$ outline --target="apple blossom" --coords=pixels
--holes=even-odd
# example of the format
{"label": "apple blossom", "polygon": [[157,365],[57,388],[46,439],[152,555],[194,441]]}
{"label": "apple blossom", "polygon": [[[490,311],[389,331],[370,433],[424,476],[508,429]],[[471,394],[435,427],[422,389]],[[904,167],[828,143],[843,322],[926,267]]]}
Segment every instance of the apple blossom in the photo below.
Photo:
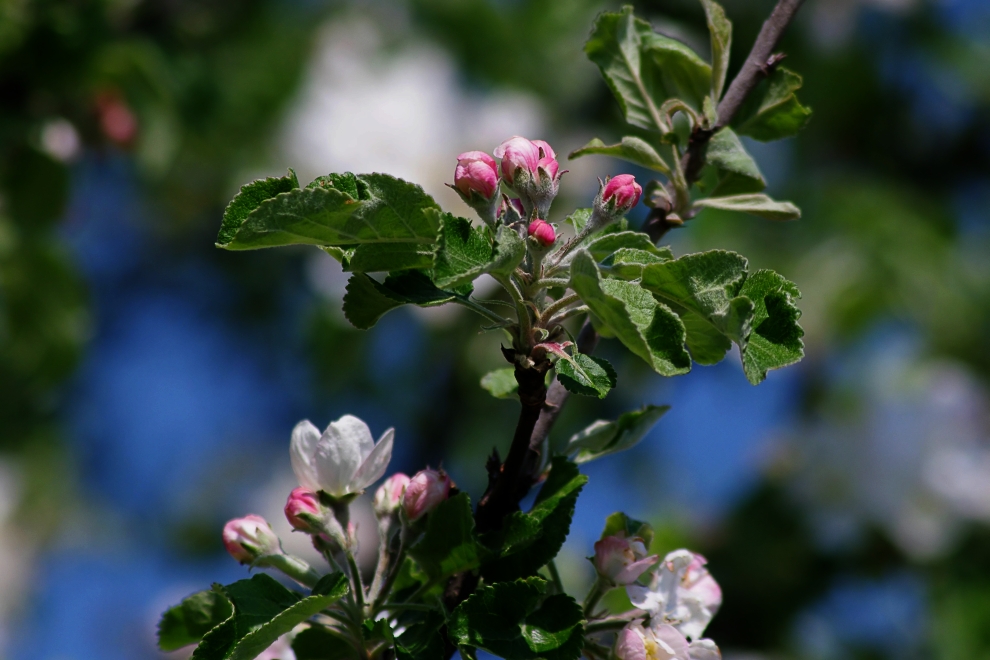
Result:
{"label": "apple blossom", "polygon": [[391,456],[394,434],[394,429],[387,429],[376,445],[369,428],[362,420],[350,415],[345,415],[330,424],[322,434],[308,419],[298,423],[292,433],[290,453],[293,471],[303,487],[313,491],[322,491],[335,498],[342,498],[360,493],[384,474]]}
{"label": "apple blossom", "polygon": [[528,225],[528,235],[534,239],[542,248],[550,247],[556,240],[556,235],[553,226],[541,219],[536,219]]}
{"label": "apple blossom", "polygon": [[222,535],[224,545],[229,554],[240,563],[247,564],[255,562],[258,558],[268,555],[278,554],[282,552],[279,540],[269,524],[263,517],[254,514],[250,514],[240,518],[232,519],[225,524]]}
{"label": "apple blossom", "polygon": [[477,151],[469,151],[459,155],[454,177],[454,185],[450,187],[456,191],[465,203],[472,207],[486,224],[492,225],[496,223],[502,203],[499,187],[498,167],[495,160],[485,152]]}
{"label": "apple blossom", "polygon": [[397,511],[402,502],[403,496],[410,481],[409,477],[402,473],[396,473],[387,479],[378,489],[375,494],[373,502],[373,506],[375,514],[378,518],[384,518],[390,516]]}
{"label": "apple blossom", "polygon": [[614,204],[615,213],[620,214],[626,213],[638,203],[642,193],[642,188],[635,180],[634,175],[621,174],[609,179],[602,190],[602,198],[603,202]]}
{"label": "apple blossom", "polygon": [[443,470],[436,471],[431,469],[426,469],[417,473],[409,482],[405,489],[402,500],[402,507],[408,520],[414,521],[433,510],[448,497],[451,486],[451,480]]}
{"label": "apple blossom", "polygon": [[535,208],[539,217],[547,217],[550,206],[558,191],[561,173],[553,149],[544,140],[531,140],[518,136],[512,136],[493,151],[494,155],[501,159],[501,171],[503,180],[519,195],[525,208],[529,211]]}
{"label": "apple blossom", "polygon": [[611,535],[603,538],[594,544],[595,552],[593,563],[598,574],[613,583],[622,585],[634,583],[638,577],[656,563],[659,559],[657,555],[647,556],[647,550],[642,539],[638,537],[626,538],[616,535]]}
{"label": "apple blossom", "polygon": [[290,494],[284,508],[284,512],[289,523],[296,530],[311,533],[319,531],[315,525],[325,516],[324,511],[316,493],[304,487],[297,487]]}
{"label": "apple blossom", "polygon": [[668,554],[653,575],[648,587],[632,584],[627,586],[626,591],[633,605],[650,613],[652,617],[657,617],[672,624],[689,639],[698,639],[720,606],[722,598],[721,589],[704,567],[706,560],[702,556],[686,550],[677,550]]}
{"label": "apple blossom", "polygon": [[632,622],[622,629],[617,636],[614,651],[618,660],[702,660],[719,660],[721,654],[712,640],[706,639],[690,642],[673,626],[654,619],[648,628],[638,621]]}

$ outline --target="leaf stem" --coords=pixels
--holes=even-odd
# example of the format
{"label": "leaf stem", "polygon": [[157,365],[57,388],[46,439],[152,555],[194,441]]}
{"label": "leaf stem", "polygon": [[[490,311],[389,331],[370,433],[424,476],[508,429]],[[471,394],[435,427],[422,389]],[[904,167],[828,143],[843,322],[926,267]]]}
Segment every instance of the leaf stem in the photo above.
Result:
{"label": "leaf stem", "polygon": [[[575,292],[562,297],[549,305],[544,309],[541,315],[541,321],[543,318],[552,319],[555,313],[576,302],[580,302],[580,297]],[[549,324],[546,324],[541,327],[549,327]]]}
{"label": "leaf stem", "polygon": [[592,618],[593,610],[605,593],[610,589],[610,585],[605,582],[600,576],[597,576],[595,581],[584,602],[583,607],[586,620]]}
{"label": "leaf stem", "polygon": [[475,300],[465,297],[458,297],[455,300],[455,302],[483,316],[499,325],[510,325],[512,320],[502,316],[485,307]]}
{"label": "leaf stem", "polygon": [[632,613],[625,613],[618,615],[590,621],[585,626],[585,634],[592,634],[610,632],[622,629],[632,621],[643,616],[641,612],[633,610]]}
{"label": "leaf stem", "polygon": [[551,559],[547,566],[548,571],[550,575],[553,584],[559,593],[566,593],[561,580],[560,575],[555,563],[555,559]]}

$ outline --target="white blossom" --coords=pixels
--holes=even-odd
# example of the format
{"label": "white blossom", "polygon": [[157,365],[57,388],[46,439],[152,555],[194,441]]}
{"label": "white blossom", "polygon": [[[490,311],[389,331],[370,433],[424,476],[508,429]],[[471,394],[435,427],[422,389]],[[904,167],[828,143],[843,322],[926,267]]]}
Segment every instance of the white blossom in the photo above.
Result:
{"label": "white blossom", "polygon": [[636,584],[626,586],[627,593],[633,605],[648,612],[653,620],[672,625],[688,639],[698,640],[722,602],[721,589],[705,568],[706,560],[702,556],[687,550],[679,550],[669,553],[651,575],[650,583],[646,587]]}
{"label": "white blossom", "polygon": [[356,417],[347,414],[329,425],[322,434],[309,420],[302,421],[293,429],[290,452],[292,468],[301,486],[314,491],[321,490],[334,497],[343,497],[350,494],[359,493],[382,477],[391,458],[394,430],[389,428],[375,444],[368,425]]}

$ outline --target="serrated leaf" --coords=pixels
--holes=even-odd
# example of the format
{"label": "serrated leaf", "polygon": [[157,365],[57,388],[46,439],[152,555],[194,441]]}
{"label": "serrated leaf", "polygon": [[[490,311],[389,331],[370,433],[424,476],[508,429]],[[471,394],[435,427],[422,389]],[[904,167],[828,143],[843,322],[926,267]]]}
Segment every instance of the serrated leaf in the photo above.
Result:
{"label": "serrated leaf", "polygon": [[405,304],[413,304],[423,307],[437,306],[454,300],[458,297],[454,292],[440,290],[435,286],[429,276],[420,271],[403,271],[388,276],[381,284],[364,273],[354,273],[349,280],[343,300],[343,311],[347,319],[358,329],[370,329],[388,311]]}
{"label": "serrated leaf", "polygon": [[662,259],[672,259],[673,255],[667,247],[656,247],[646,233],[637,231],[622,231],[602,235],[589,241],[585,248],[596,261],[601,261],[618,250],[627,248],[646,251],[657,256]]}
{"label": "serrated leaf", "polygon": [[577,498],[588,477],[580,473],[576,465],[562,456],[555,456],[552,460],[549,476],[541,488],[530,512],[515,512],[506,517],[501,529],[485,534],[481,540],[488,554],[482,569],[486,581],[494,582],[532,575],[556,556],[567,537]]}
{"label": "serrated leaf", "polygon": [[604,78],[621,106],[627,122],[642,128],[662,131],[663,127],[658,122],[660,104],[671,98],[680,98],[697,109],[701,108],[703,97],[710,91],[711,67],[681,42],[655,33],[649,23],[634,17],[632,7],[627,6],[617,13],[602,13],[597,18],[591,35],[585,46],[585,53],[600,69]]}
{"label": "serrated leaf", "polygon": [[648,405],[638,410],[624,413],[615,421],[598,420],[582,431],[572,436],[565,449],[565,453],[573,456],[576,463],[585,463],[603,456],[628,449],[636,445],[653,427],[660,418],[669,410],[669,406]]}
{"label": "serrated leaf", "polygon": [[731,45],[732,29],[732,24],[727,18],[723,9],[715,0],[701,0],[706,15],[706,19],[710,36],[712,68],[711,81],[711,97],[716,103],[721,97],[728,69]]}
{"label": "serrated leaf", "polygon": [[230,242],[250,213],[259,207],[261,203],[279,194],[299,188],[298,180],[295,172],[290,168],[286,176],[278,177],[270,177],[253,181],[241,187],[239,191],[225,209],[220,230],[217,239],[217,244],[225,244]]}
{"label": "serrated leaf", "polygon": [[513,398],[518,390],[518,383],[515,377],[515,370],[511,367],[507,367],[491,371],[484,375],[480,381],[481,387],[490,393],[494,397],[502,399]]}
{"label": "serrated leaf", "polygon": [[163,651],[172,651],[187,645],[199,642],[209,631],[222,623],[233,614],[233,607],[222,593],[210,590],[198,592],[184,599],[180,604],[169,609],[164,613],[158,626],[158,646]]}
{"label": "serrated leaf", "polygon": [[667,307],[656,301],[652,294],[635,283],[612,279],[603,279],[593,258],[586,250],[579,250],[572,261],[570,284],[595,316],[628,348],[643,359],[658,373],[669,376],[690,371],[691,359],[684,347],[685,329],[679,318]]}
{"label": "serrated leaf", "polygon": [[570,153],[569,158],[574,159],[585,155],[596,154],[615,157],[667,175],[670,173],[670,168],[653,146],[639,138],[631,136],[622,137],[620,144],[607,145],[601,140],[597,138],[592,139],[588,144]]}
{"label": "serrated leaf", "polygon": [[790,202],[779,202],[762,193],[755,194],[745,194],[722,197],[712,197],[696,200],[693,205],[695,209],[706,208],[712,208],[728,211],[746,213],[759,216],[770,220],[783,221],[797,219],[801,217],[800,209]]}
{"label": "serrated leaf", "polygon": [[705,164],[716,171],[716,184],[712,190],[712,195],[729,195],[760,192],[766,187],[766,182],[755,161],[744,147],[736,134],[726,126],[714,134],[707,144],[705,152]]}
{"label": "serrated leaf", "polygon": [[371,198],[367,185],[350,172],[343,173],[332,173],[328,175],[320,176],[315,179],[306,186],[308,188],[318,187],[323,188],[334,188],[348,195],[353,199],[363,201]]}
{"label": "serrated leaf", "polygon": [[753,304],[746,298],[737,296],[748,274],[748,261],[736,253],[720,250],[687,255],[661,264],[643,267],[641,285],[678,311],[683,308],[711,324],[719,333],[736,342],[741,344],[749,333],[753,312]]}
{"label": "serrated leaf", "polygon": [[339,634],[335,634],[322,627],[311,627],[297,634],[292,642],[292,648],[297,660],[352,660],[355,656],[355,649],[345,640]]}
{"label": "serrated leaf", "polygon": [[457,607],[451,616],[449,631],[453,639],[461,646],[481,649],[510,660],[534,660],[539,657],[548,660],[575,660],[580,656],[584,640],[581,609],[573,599],[563,594],[546,597],[547,583],[540,578],[532,577],[512,582],[502,582],[482,587]]}
{"label": "serrated leaf", "polygon": [[526,255],[526,244],[513,229],[504,226],[500,227],[495,244],[487,238],[483,229],[473,226],[469,220],[444,213],[435,212],[439,219],[441,227],[435,253],[434,280],[440,288],[454,288],[468,284],[484,273],[507,275],[513,272]]}
{"label": "serrated leaf", "polygon": [[782,67],[777,67],[768,78],[760,82],[747,98],[733,122],[737,132],[761,141],[771,141],[796,135],[810,120],[811,109],[800,104],[795,93],[802,85],[803,81],[800,75]]}
{"label": "serrated leaf", "polygon": [[615,387],[617,379],[616,373],[610,363],[603,358],[591,356],[581,353],[577,353],[573,355],[561,355],[555,363],[555,369],[558,381],[569,391],[576,394],[604,398],[610,390]]}
{"label": "serrated leaf", "polygon": [[[349,588],[347,578],[341,573],[335,573],[321,579],[314,591],[313,595],[303,598],[280,612],[274,617],[251,630],[236,642],[227,657],[231,660],[251,660],[259,655],[281,636],[289,632],[296,626],[323,610],[347,594]],[[236,610],[256,606],[247,602],[244,597],[236,599],[230,596]],[[235,614],[236,621],[239,614]]]}
{"label": "serrated leaf", "polygon": [[652,264],[663,263],[669,259],[646,250],[627,248],[620,248],[614,252],[601,262],[601,269],[604,275],[629,281],[641,279],[643,267]]}
{"label": "serrated leaf", "polygon": [[476,568],[479,563],[478,553],[473,533],[474,522],[469,499],[466,493],[461,493],[443,502],[428,515],[426,531],[421,539],[409,549],[409,553],[426,573],[435,581],[454,574]]}
{"label": "serrated leaf", "polygon": [[265,200],[248,214],[232,236],[218,237],[218,245],[230,250],[251,249],[296,244],[307,244],[325,246],[355,246],[355,253],[350,261],[350,269],[397,270],[403,268],[422,267],[424,256],[434,244],[439,226],[438,217],[425,211],[438,208],[433,199],[418,186],[390,176],[378,173],[357,175],[356,179],[367,191],[367,199],[355,199],[349,194],[333,187],[296,188]]}
{"label": "serrated leaf", "polygon": [[749,381],[755,385],[764,380],[768,370],[780,368],[795,363],[803,357],[803,330],[798,323],[801,313],[793,301],[801,296],[797,286],[771,270],[760,270],[750,275],[739,292],[752,300],[755,306],[751,332],[742,353],[743,368]]}

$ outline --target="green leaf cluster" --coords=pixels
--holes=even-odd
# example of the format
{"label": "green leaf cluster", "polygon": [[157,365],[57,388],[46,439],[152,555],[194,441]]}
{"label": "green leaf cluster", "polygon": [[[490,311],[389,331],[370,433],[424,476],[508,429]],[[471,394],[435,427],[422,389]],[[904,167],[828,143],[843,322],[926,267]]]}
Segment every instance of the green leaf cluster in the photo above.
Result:
{"label": "green leaf cluster", "polygon": [[194,643],[200,643],[192,655],[196,660],[249,660],[257,656],[279,638],[346,595],[349,588],[344,574],[334,573],[324,577],[314,587],[310,595],[305,597],[286,588],[264,573],[226,586],[214,585],[212,590],[193,594],[165,612],[159,624],[159,647],[166,652]]}

